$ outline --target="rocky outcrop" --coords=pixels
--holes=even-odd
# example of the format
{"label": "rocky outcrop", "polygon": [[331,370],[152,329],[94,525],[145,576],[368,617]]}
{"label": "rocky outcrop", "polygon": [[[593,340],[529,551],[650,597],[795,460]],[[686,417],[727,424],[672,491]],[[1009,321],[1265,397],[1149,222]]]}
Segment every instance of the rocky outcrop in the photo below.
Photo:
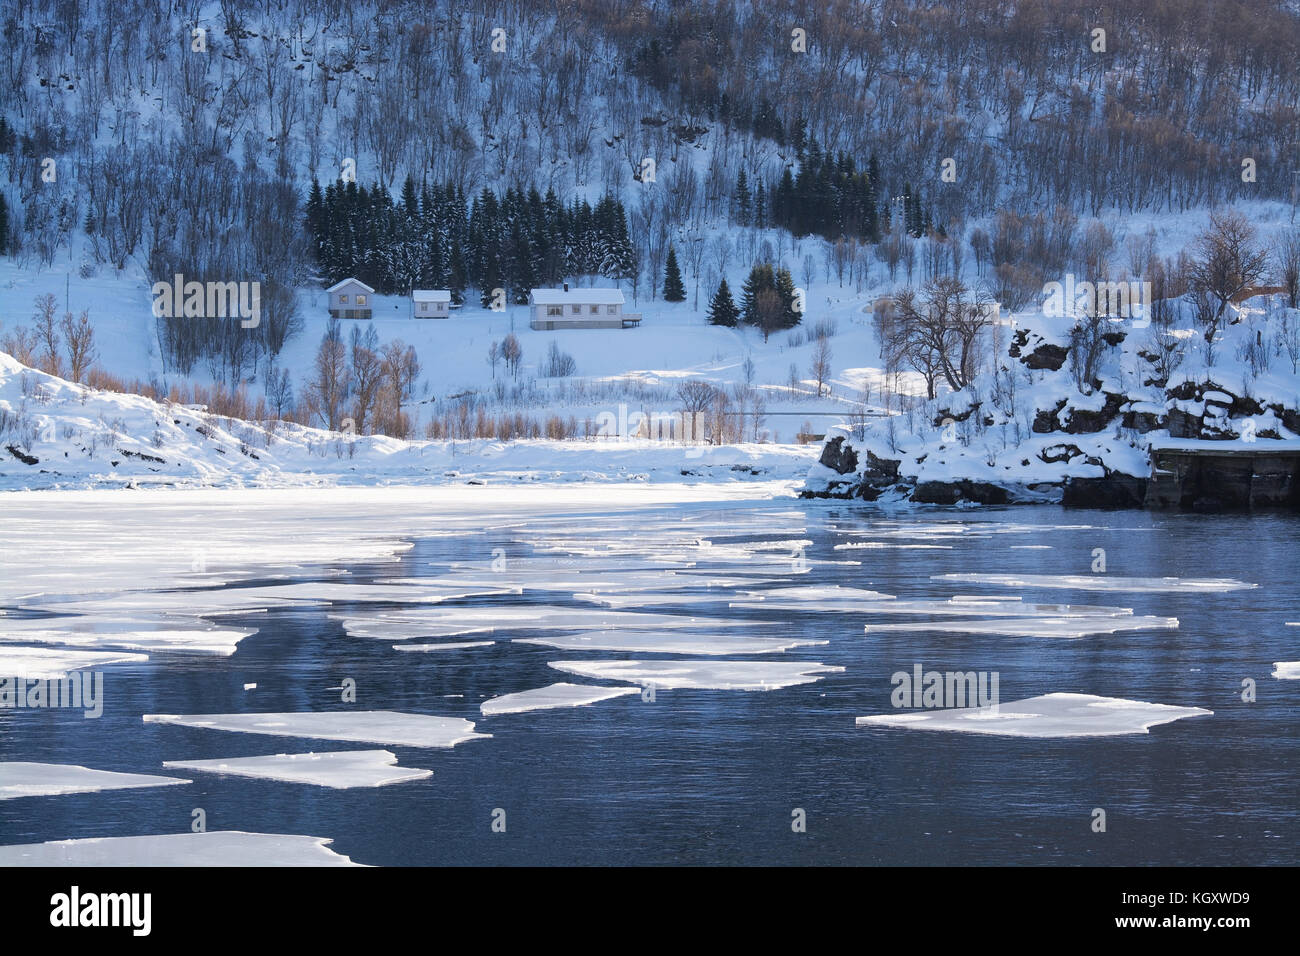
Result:
{"label": "rocky outcrop", "polygon": [[1021,329],[1016,332],[1008,349],[1008,353],[1011,357],[1018,358],[1028,369],[1058,371],[1063,366],[1068,355],[1068,348],[1048,341],[1041,336],[1025,329]]}
{"label": "rocky outcrop", "polygon": [[918,483],[911,495],[911,500],[918,503],[937,504],[956,504],[960,502],[969,502],[998,505],[1010,503],[1011,497],[1006,488],[991,483],[965,480],[959,480],[950,482],[930,481]]}
{"label": "rocky outcrop", "polygon": [[1102,478],[1067,478],[1063,489],[1062,504],[1067,507],[1106,509],[1128,509],[1144,507],[1148,481],[1144,479],[1119,473],[1113,473]]}
{"label": "rocky outcrop", "polygon": [[845,435],[831,437],[824,446],[819,460],[820,464],[840,474],[848,474],[856,471],[858,462],[857,456],[851,445],[847,445]]}

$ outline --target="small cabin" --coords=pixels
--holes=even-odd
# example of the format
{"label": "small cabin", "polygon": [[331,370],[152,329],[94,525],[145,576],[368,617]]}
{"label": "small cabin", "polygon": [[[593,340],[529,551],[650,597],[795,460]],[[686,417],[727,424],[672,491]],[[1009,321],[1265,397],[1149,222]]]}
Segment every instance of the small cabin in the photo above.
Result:
{"label": "small cabin", "polygon": [[333,319],[372,319],[372,298],[375,290],[354,278],[347,278],[326,290],[329,297],[328,312]]}
{"label": "small cabin", "polygon": [[413,290],[411,294],[412,298],[413,317],[417,319],[429,318],[444,319],[450,316],[451,295],[450,290]]}
{"label": "small cabin", "polygon": [[531,328],[535,330],[626,328],[639,326],[642,315],[624,312],[625,298],[619,289],[603,288],[569,289],[567,282],[562,289],[535,289],[530,291],[528,303]]}

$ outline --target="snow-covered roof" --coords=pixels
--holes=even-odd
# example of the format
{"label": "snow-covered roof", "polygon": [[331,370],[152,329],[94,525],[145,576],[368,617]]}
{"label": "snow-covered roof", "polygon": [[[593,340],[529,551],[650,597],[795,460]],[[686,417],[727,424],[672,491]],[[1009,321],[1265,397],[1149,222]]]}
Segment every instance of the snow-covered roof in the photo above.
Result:
{"label": "snow-covered roof", "polygon": [[580,288],[567,291],[556,289],[533,289],[530,293],[530,303],[541,305],[587,304],[622,305],[625,301],[623,293],[615,288]]}
{"label": "snow-covered roof", "polygon": [[451,297],[450,290],[413,290],[411,294],[414,302],[449,302]]}
{"label": "snow-covered roof", "polygon": [[347,286],[354,284],[364,289],[369,293],[374,293],[374,289],[354,278],[349,277],[337,283],[333,286],[327,289],[327,293],[333,293]]}

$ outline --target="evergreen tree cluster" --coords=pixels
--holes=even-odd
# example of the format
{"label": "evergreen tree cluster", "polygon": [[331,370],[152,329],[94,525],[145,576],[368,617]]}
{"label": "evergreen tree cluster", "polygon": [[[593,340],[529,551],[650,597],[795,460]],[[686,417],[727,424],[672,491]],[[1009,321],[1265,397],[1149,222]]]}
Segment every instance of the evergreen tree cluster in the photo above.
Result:
{"label": "evergreen tree cluster", "polygon": [[[873,243],[878,242],[882,234],[882,214],[880,200],[881,176],[875,156],[871,155],[866,169],[859,169],[851,156],[842,154],[837,157],[823,152],[814,138],[799,150],[801,160],[797,176],[788,167],[778,182],[766,188],[761,180],[753,188],[743,168],[739,173],[733,193],[732,218],[742,226],[786,228],[796,236],[817,235],[829,241],[850,237]],[[913,201],[920,216],[920,198],[907,199],[909,210]],[[887,229],[888,213],[886,201],[883,221]]]}
{"label": "evergreen tree cluster", "polygon": [[404,294],[415,288],[449,288],[456,303],[464,303],[466,288],[476,288],[484,305],[491,303],[494,289],[503,288],[510,302],[523,304],[531,288],[558,284],[567,276],[601,276],[617,280],[631,276],[637,265],[622,204],[608,195],[592,206],[583,198],[564,206],[550,189],[544,197],[534,187],[526,191],[512,187],[499,196],[487,187],[468,203],[463,191],[451,185],[416,187],[408,176],[398,202],[377,183],[368,190],[354,182],[312,186],[306,205],[307,226],[318,264],[328,284],[353,275],[383,294]]}
{"label": "evergreen tree cluster", "polygon": [[903,205],[904,228],[908,235],[917,238],[927,235],[932,231],[932,224],[931,213],[928,207],[923,207],[922,201],[918,193],[913,193],[909,184],[905,184],[902,201]]}
{"label": "evergreen tree cluster", "polygon": [[795,305],[795,283],[789,270],[785,268],[776,268],[770,263],[759,263],[752,268],[742,289],[742,298],[740,306],[740,320],[746,324],[758,327],[763,330],[765,337],[773,331],[792,328],[800,322],[801,316]]}

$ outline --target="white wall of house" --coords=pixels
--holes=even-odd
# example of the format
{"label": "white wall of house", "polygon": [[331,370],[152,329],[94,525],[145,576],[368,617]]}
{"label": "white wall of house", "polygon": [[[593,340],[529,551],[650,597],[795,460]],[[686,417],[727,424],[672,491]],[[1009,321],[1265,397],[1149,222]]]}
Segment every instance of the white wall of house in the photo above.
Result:
{"label": "white wall of house", "polygon": [[372,317],[372,299],[374,290],[355,279],[345,279],[328,289],[328,310],[330,315],[337,318],[368,319]]}

